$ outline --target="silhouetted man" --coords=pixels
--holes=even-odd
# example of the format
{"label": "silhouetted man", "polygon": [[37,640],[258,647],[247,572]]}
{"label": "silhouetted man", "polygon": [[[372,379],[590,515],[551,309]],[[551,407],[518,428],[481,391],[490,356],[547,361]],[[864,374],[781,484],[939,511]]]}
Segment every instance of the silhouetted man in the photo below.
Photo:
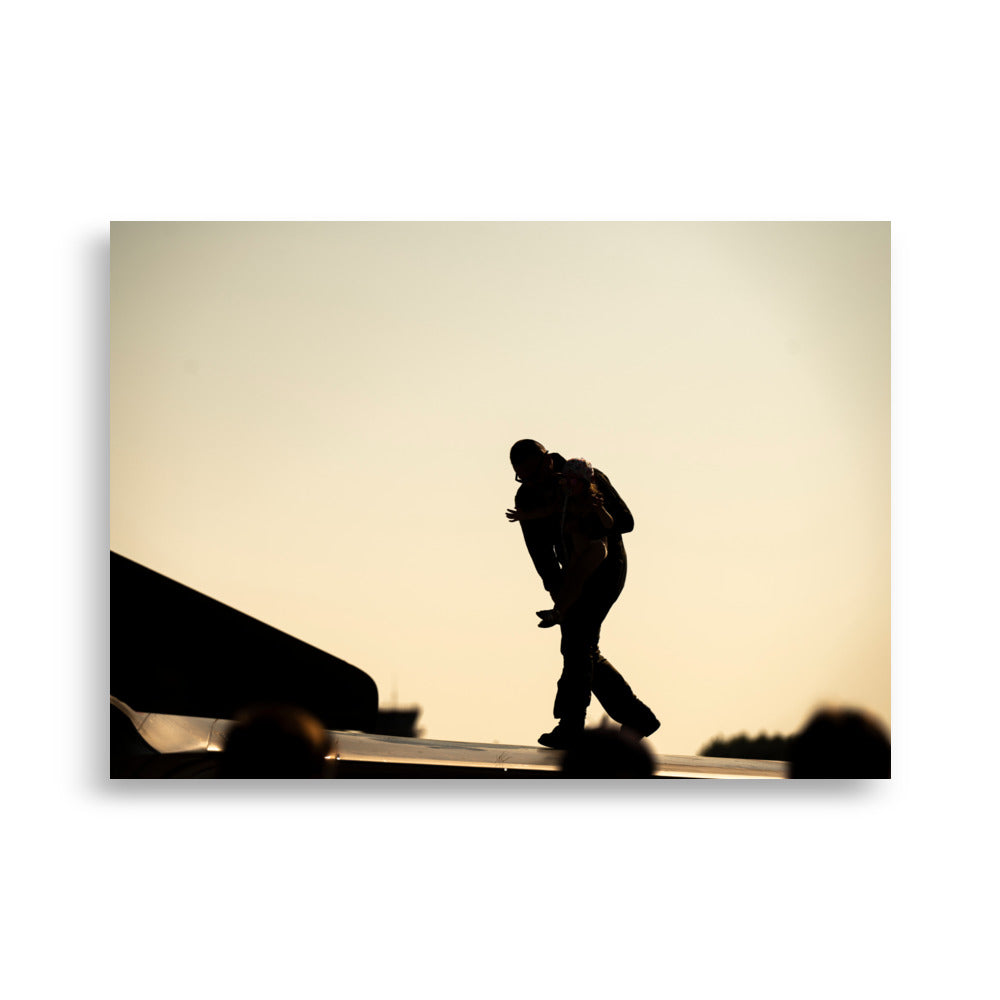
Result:
{"label": "silhouetted man", "polygon": [[[614,522],[607,534],[608,556],[584,584],[582,592],[560,623],[563,667],[552,712],[558,723],[554,729],[538,738],[547,747],[567,749],[583,731],[592,691],[609,716],[640,738],[650,735],[659,727],[659,721],[599,651],[600,627],[624,587],[627,565],[621,536],[634,528],[632,515],[605,475],[594,468],[594,481]],[[511,446],[510,460],[520,485],[515,498],[516,510],[549,509],[555,511],[543,517],[519,521],[528,551],[546,590],[553,597],[558,590],[568,558],[559,509],[561,493],[559,479],[566,460],[558,453],[550,453],[536,441],[524,439]]]}

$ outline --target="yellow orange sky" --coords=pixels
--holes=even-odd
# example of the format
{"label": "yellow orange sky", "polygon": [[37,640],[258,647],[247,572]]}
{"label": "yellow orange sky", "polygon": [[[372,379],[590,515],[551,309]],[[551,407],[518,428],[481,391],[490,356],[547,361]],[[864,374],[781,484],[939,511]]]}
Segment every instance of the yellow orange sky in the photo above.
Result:
{"label": "yellow orange sky", "polygon": [[628,584],[602,632],[602,649],[664,723],[651,742],[660,753],[695,753],[717,734],[792,732],[819,702],[853,703],[890,722],[890,448],[889,223],[113,223],[111,233],[111,548],[358,665],[376,679],[383,703],[419,704],[426,736],[531,744],[548,725],[559,664],[557,633],[536,629],[534,611],[547,604],[516,529],[502,516],[516,489],[506,455],[514,439],[532,436],[567,457],[584,456],[607,473],[634,513]]}

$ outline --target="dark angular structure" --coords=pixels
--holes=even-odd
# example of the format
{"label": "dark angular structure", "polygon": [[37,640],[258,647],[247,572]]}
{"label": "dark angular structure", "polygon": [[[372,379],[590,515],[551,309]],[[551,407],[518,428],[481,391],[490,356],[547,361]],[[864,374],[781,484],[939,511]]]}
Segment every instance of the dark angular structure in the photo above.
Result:
{"label": "dark angular structure", "polygon": [[137,711],[232,719],[242,707],[261,702],[294,704],[312,713],[326,729],[373,731],[378,719],[378,689],[373,679],[359,668],[120,555],[111,552],[111,694]]}

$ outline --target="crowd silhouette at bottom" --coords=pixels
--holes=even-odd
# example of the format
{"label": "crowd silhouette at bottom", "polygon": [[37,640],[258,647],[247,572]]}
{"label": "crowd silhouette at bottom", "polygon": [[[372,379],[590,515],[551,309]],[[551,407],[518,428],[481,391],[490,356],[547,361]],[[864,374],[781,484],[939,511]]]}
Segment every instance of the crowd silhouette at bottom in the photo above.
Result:
{"label": "crowd silhouette at bottom", "polygon": [[[334,738],[311,713],[292,705],[260,704],[241,711],[224,744],[217,776],[224,778],[328,778],[336,776],[336,761],[329,759],[335,749]],[[789,738],[788,778],[889,778],[891,773],[891,745],[888,731],[875,717],[859,709],[825,707],[814,712],[799,731]],[[560,756],[559,776],[563,778],[621,779],[648,778],[655,774],[655,760],[645,740],[617,728],[604,725],[585,729]]]}

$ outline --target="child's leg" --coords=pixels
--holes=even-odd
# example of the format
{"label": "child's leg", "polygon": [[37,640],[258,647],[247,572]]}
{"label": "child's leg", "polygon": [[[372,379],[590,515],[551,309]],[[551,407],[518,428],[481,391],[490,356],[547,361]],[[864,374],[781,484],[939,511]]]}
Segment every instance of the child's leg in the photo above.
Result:
{"label": "child's leg", "polygon": [[555,597],[555,610],[560,619],[579,597],[586,581],[604,561],[607,556],[607,543],[603,538],[586,542],[577,551],[567,567],[561,587]]}

